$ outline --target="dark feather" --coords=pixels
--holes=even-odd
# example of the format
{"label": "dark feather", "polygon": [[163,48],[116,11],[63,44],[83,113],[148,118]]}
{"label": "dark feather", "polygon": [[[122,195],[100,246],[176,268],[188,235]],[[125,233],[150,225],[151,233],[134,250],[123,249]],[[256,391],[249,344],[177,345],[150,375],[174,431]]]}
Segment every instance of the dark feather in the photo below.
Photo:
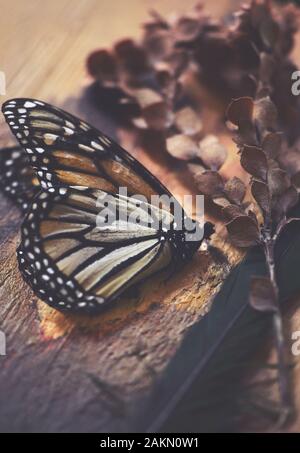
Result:
{"label": "dark feather", "polygon": [[[263,252],[257,247],[250,250],[242,263],[233,270],[225,281],[220,291],[215,298],[209,313],[193,326],[184,339],[178,351],[166,369],[151,398],[151,405],[143,410],[145,416],[139,424],[140,432],[208,432],[229,431],[234,429],[233,422],[237,409],[235,397],[239,390],[239,379],[252,355],[262,343],[271,326],[270,314],[255,311],[248,303],[250,278],[254,275],[263,275],[267,273]],[[287,228],[278,241],[276,252],[276,258],[281,302],[285,307],[285,302],[293,295],[300,291],[299,269],[300,265],[300,230],[298,222],[293,222]],[[300,205],[293,214],[300,216]]]}

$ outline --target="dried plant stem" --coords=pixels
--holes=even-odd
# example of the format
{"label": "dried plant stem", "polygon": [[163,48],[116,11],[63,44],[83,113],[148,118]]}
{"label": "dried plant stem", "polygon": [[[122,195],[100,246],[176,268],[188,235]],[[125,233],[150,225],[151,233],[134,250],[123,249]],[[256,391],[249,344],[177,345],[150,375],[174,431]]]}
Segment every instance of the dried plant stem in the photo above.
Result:
{"label": "dried plant stem", "polygon": [[279,302],[279,291],[276,276],[276,272],[274,255],[275,241],[273,237],[264,241],[264,250],[270,278],[274,293],[274,303],[275,309],[273,315],[273,326],[277,352],[278,364],[278,381],[281,404],[280,416],[277,425],[278,429],[284,425],[291,412],[291,403],[289,387],[288,369],[289,367],[287,362],[285,346],[285,341],[282,317]]}

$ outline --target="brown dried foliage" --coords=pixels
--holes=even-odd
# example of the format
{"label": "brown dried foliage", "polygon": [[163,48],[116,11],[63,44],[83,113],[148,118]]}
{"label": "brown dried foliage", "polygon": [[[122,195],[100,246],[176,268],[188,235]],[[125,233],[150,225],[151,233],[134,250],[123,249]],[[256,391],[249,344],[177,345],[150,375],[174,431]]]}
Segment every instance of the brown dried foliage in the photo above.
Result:
{"label": "brown dried foliage", "polygon": [[[289,409],[284,348],[274,257],[274,250],[278,237],[283,229],[291,220],[288,216],[290,211],[299,201],[300,177],[299,148],[300,98],[291,94],[291,75],[296,68],[290,58],[297,26],[297,10],[291,5],[277,9],[268,1],[253,0],[234,15],[230,24],[213,20],[205,14],[198,4],[191,13],[178,16],[170,22],[153,11],[150,20],[145,24],[142,39],[138,42],[128,39],[121,40],[111,49],[100,49],[90,54],[87,64],[90,75],[96,80],[103,99],[107,98],[114,111],[138,131],[153,130],[163,138],[164,151],[174,158],[185,162],[199,190],[214,202],[222,211],[230,239],[238,247],[261,246],[264,251],[269,272],[269,277],[253,277],[249,299],[252,307],[260,311],[268,311],[273,313],[279,368],[279,383],[282,407],[281,422],[285,419]],[[200,114],[203,107],[198,96],[193,97],[187,83],[192,77],[216,91],[227,102],[232,99],[227,109],[228,126],[234,135],[234,140],[238,148],[241,166],[248,175],[250,191],[246,191],[246,185],[240,178],[234,177],[226,181],[219,172],[227,157],[227,151],[216,136],[205,133]]]}
{"label": "brown dried foliage", "polygon": [[[268,1],[252,1],[233,16],[230,24],[214,20],[203,12],[202,6],[198,5],[190,12],[169,20],[152,11],[150,20],[144,24],[142,37],[138,42],[127,38],[118,42],[110,49],[98,49],[89,56],[87,63],[89,73],[97,82],[101,102],[140,134],[149,129],[162,137],[164,145],[162,152],[167,152],[174,158],[190,163],[189,168],[199,188],[205,186],[208,179],[207,171],[218,171],[226,160],[227,151],[220,143],[217,136],[206,135],[201,119],[202,106],[198,98],[191,96],[188,82],[192,76],[215,90],[220,88],[219,93],[227,101],[234,96],[244,96],[230,105],[231,121],[239,131],[236,138],[250,146],[256,146],[249,119],[253,117],[267,129],[271,131],[262,144],[263,153],[253,149],[261,163],[266,153],[268,158],[275,158],[281,146],[281,134],[272,132],[278,119],[280,127],[284,127],[287,140],[291,142],[297,138],[299,128],[294,126],[300,123],[300,110],[297,97],[292,96],[290,75],[294,68],[289,56],[292,49],[296,30],[296,9],[291,6],[274,9]],[[254,162],[249,149],[242,152],[242,165],[247,170]],[[283,176],[274,170],[272,180]],[[256,162],[258,173],[266,171]],[[272,103],[267,99],[272,95]]]}

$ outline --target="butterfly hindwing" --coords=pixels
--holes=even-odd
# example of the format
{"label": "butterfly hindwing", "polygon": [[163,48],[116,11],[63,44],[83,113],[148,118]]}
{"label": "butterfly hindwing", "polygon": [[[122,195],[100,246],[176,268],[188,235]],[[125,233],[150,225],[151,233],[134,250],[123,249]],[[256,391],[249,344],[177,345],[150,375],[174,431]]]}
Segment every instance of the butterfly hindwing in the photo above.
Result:
{"label": "butterfly hindwing", "polygon": [[22,226],[22,239],[18,254],[20,268],[26,279],[41,299],[45,300],[52,306],[59,309],[86,312],[99,311],[130,286],[149,276],[170,266],[172,259],[172,252],[170,243],[161,237],[160,231],[151,226],[151,220],[147,205],[138,209],[143,222],[138,224],[134,222],[114,222],[110,224],[99,223],[96,218],[104,207],[106,197],[110,195],[110,203],[115,204],[117,210],[129,216],[133,208],[131,199],[120,198],[95,189],[71,189],[57,188],[51,192],[43,191],[36,196]]}

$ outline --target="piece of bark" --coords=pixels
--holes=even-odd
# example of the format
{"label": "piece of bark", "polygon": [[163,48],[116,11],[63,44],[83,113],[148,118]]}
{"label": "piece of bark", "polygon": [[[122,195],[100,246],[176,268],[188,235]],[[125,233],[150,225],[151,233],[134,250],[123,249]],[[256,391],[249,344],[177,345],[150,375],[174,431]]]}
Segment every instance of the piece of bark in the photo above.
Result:
{"label": "piece of bark", "polygon": [[[68,432],[87,431],[101,432],[134,430],[130,414],[138,408],[141,400],[147,399],[155,381],[174,354],[186,331],[209,307],[210,299],[220,286],[232,264],[238,261],[240,256],[237,251],[220,240],[219,245],[229,260],[230,265],[213,261],[209,254],[199,254],[176,276],[165,284],[150,280],[140,297],[133,296],[120,307],[94,320],[80,319],[60,314],[38,300],[23,281],[17,268],[15,250],[19,240],[20,214],[0,195],[0,327],[7,335],[7,356],[0,356],[0,431]],[[45,3],[34,11],[19,2],[18,10],[11,14],[11,3],[3,2],[1,17],[5,19],[0,29],[8,88],[5,99],[17,96],[31,96],[59,104],[67,96],[75,93],[84,76],[83,66],[87,53],[97,47],[106,46],[121,36],[138,35],[140,22],[145,18],[145,10],[138,1],[128,16],[128,6],[119,2],[119,16],[123,20],[107,20],[115,16],[115,4],[107,5],[103,14],[103,4],[97,0],[82,2],[70,10],[70,0],[54,0]],[[163,181],[174,194],[192,193],[195,189],[185,168],[179,165],[171,170],[167,156],[159,156],[154,147],[149,155],[143,149],[130,146],[130,151]],[[228,134],[225,138],[231,153],[221,172],[233,176],[241,176],[231,138]],[[95,108],[86,119],[109,135],[116,137],[114,128],[103,118],[98,118]],[[237,2],[226,0],[220,2],[206,2],[209,8],[219,15],[235,7]],[[208,125],[207,133],[214,133],[217,125],[210,118],[216,118],[215,107],[209,107],[203,113],[203,124]],[[84,106],[79,106],[77,97],[72,99],[74,112],[83,117]],[[160,12],[166,13],[171,7],[167,3],[158,5]],[[177,9],[182,2],[172,0],[171,8]],[[206,98],[201,96],[201,102],[207,105]],[[17,35],[15,24],[17,18],[19,22]]]}
{"label": "piece of bark", "polygon": [[1,327],[7,338],[7,355],[0,357],[1,368],[0,383],[0,431],[68,432],[85,431],[91,432],[134,431],[131,415],[141,399],[145,400],[155,381],[174,353],[188,327],[206,311],[211,297],[221,283],[228,268],[221,263],[214,262],[208,253],[197,253],[193,260],[174,277],[165,282],[157,278],[149,280],[140,291],[122,300],[118,306],[105,314],[92,318],[62,314],[39,301],[22,279],[17,267],[15,252],[19,237],[20,215],[1,195],[1,213],[0,313]]}

